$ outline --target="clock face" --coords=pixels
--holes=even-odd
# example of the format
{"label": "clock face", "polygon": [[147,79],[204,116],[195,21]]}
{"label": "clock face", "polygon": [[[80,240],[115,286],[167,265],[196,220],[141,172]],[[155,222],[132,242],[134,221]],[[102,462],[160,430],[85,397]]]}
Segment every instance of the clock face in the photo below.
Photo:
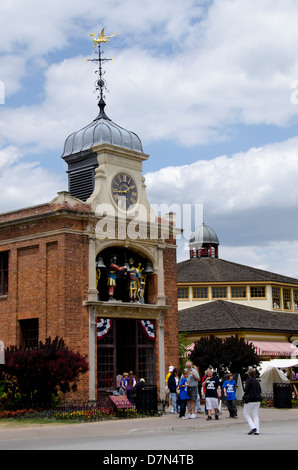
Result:
{"label": "clock face", "polygon": [[137,203],[138,195],[136,184],[132,177],[124,173],[118,173],[113,179],[111,188],[112,192],[113,199],[115,203],[119,208],[123,210],[127,210],[131,209]]}

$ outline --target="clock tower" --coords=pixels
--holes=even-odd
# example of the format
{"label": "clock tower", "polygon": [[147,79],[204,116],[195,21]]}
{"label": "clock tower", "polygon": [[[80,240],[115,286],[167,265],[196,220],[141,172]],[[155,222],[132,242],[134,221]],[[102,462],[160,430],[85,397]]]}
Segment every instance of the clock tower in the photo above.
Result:
{"label": "clock tower", "polygon": [[88,299],[85,304],[89,317],[89,398],[93,400],[103,393],[116,387],[116,378],[125,372],[132,371],[139,378],[144,378],[147,384],[156,384],[159,396],[164,396],[165,375],[170,365],[179,366],[178,318],[176,264],[176,228],[170,215],[163,218],[156,215],[147,199],[145,179],[142,173],[142,164],[150,157],[143,152],[142,142],[136,134],[123,128],[111,120],[105,112],[106,103],[103,94],[106,84],[103,78],[103,62],[101,46],[109,41],[103,31],[97,39],[94,34],[94,44],[98,52],[98,58],[91,61],[98,63],[96,88],[99,93],[98,100],[99,114],[90,124],[66,137],[62,158],[68,163],[69,194],[91,206],[94,216],[88,225],[89,243],[89,264]]}

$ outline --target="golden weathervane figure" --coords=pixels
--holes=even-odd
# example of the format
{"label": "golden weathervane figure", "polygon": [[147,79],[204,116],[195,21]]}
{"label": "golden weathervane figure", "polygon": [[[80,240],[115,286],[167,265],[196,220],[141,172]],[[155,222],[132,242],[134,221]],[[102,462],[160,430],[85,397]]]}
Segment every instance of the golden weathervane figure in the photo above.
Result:
{"label": "golden weathervane figure", "polygon": [[107,44],[109,41],[109,39],[117,35],[117,33],[114,34],[110,36],[105,36],[104,29],[104,27],[101,32],[100,36],[96,37],[95,33],[91,33],[90,32],[89,37],[92,36],[94,37],[94,47],[96,47],[102,43],[103,43]]}
{"label": "golden weathervane figure", "polygon": [[94,59],[85,59],[86,62],[94,62],[98,64],[98,70],[95,72],[98,74],[98,78],[95,83],[95,88],[99,93],[98,100],[99,98],[98,104],[100,111],[98,117],[103,117],[108,119],[104,111],[105,106],[105,102],[103,92],[105,88],[106,91],[106,81],[104,80],[104,76],[105,72],[102,69],[102,64],[108,61],[113,59],[106,59],[102,57],[101,45],[109,43],[109,39],[117,35],[117,33],[110,36],[105,36],[104,29],[103,27],[100,35],[96,38],[96,36],[93,32],[88,35],[94,37],[94,47],[98,47],[98,58]]}

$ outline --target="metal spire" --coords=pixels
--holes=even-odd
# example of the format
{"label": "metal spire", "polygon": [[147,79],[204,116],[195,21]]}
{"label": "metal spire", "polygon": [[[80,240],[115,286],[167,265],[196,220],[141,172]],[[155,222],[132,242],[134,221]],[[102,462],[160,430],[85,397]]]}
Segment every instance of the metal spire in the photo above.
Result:
{"label": "metal spire", "polygon": [[110,36],[104,36],[104,29],[102,29],[100,36],[96,37],[94,33],[89,34],[89,37],[92,36],[94,37],[94,47],[98,49],[98,58],[94,59],[87,59],[86,62],[93,62],[98,63],[98,70],[94,71],[99,75],[95,83],[95,88],[98,93],[98,105],[100,110],[96,120],[101,118],[109,120],[104,110],[106,105],[105,101],[104,90],[107,90],[107,81],[102,77],[106,74],[102,67],[105,62],[112,60],[113,59],[107,59],[102,57],[101,44],[107,44],[110,38],[115,36],[118,34],[116,33]]}

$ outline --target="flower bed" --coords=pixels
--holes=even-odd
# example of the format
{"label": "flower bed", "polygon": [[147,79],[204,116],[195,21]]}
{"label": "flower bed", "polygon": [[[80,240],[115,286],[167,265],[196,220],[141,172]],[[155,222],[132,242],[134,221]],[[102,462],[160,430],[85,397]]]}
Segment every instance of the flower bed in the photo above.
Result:
{"label": "flower bed", "polygon": [[26,416],[29,417],[27,416],[33,417],[31,416],[39,413],[39,410],[35,410],[31,409],[27,410],[23,409],[21,410],[4,410],[0,411],[0,419],[19,418]]}
{"label": "flower bed", "polygon": [[3,419],[28,420],[29,419],[33,420],[56,421],[67,421],[86,422],[116,419],[127,419],[138,418],[148,416],[158,416],[161,414],[155,412],[139,413],[134,409],[126,409],[116,410],[112,408],[90,409],[83,409],[63,408],[65,409],[39,410],[6,410],[0,411],[0,421]]}

